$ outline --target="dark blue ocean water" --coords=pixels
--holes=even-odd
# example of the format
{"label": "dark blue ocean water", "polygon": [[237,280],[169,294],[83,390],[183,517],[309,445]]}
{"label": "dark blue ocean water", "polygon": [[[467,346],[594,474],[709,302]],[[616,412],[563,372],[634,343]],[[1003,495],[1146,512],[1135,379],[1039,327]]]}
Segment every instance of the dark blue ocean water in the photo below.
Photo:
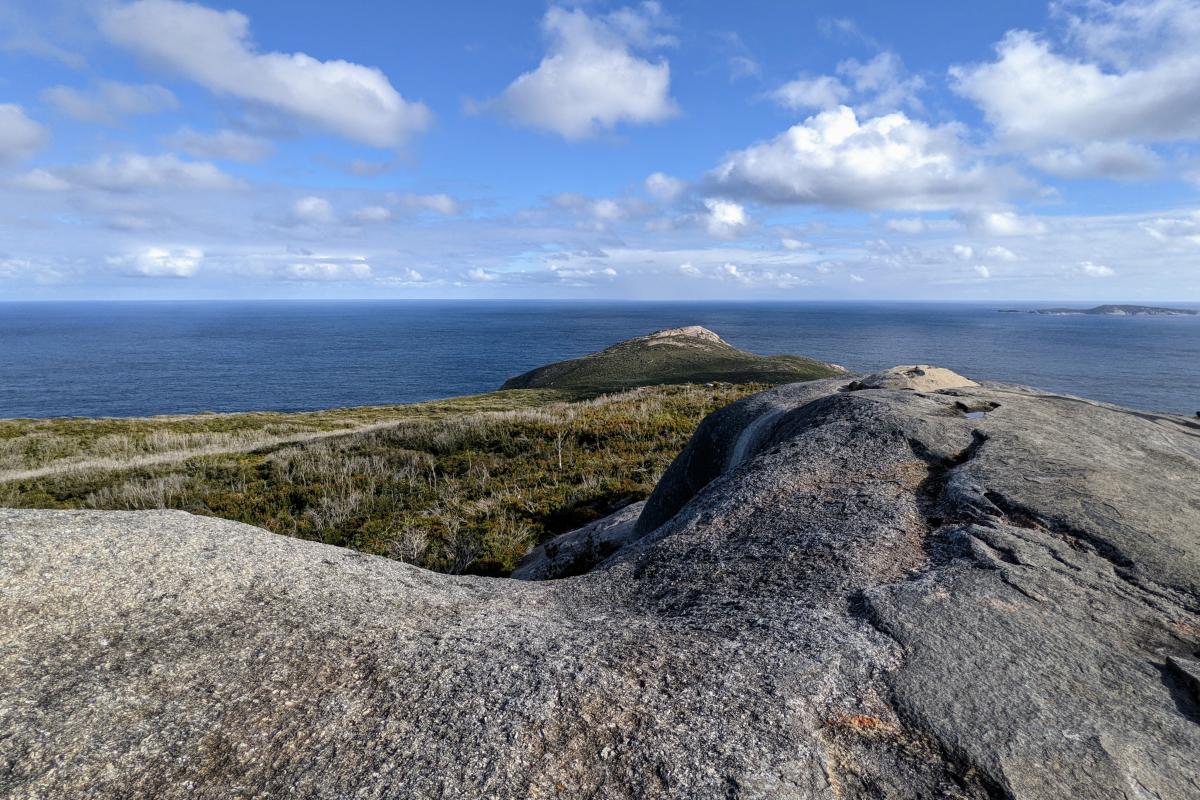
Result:
{"label": "dark blue ocean water", "polygon": [[1129,317],[1042,316],[997,313],[997,305],[470,302],[380,302],[8,303],[0,304],[0,417],[83,415],[125,416],[203,411],[298,410],[417,401],[495,389],[508,377],[542,364],[587,353],[622,339],[667,327],[700,323],[732,343],[759,353],[800,353],[863,371],[916,361],[939,364],[972,377],[1018,382],[1141,408],[1192,414],[1200,409],[1200,317]]}

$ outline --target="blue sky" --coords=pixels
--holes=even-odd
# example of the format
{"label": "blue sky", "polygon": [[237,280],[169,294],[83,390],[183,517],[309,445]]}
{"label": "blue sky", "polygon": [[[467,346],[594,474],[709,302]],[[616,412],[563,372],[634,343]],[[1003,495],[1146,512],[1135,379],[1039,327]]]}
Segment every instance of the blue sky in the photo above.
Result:
{"label": "blue sky", "polygon": [[805,2],[603,4],[291,2],[3,2],[0,9],[0,299],[381,297],[721,299],[1200,300],[1200,0],[965,3]]}

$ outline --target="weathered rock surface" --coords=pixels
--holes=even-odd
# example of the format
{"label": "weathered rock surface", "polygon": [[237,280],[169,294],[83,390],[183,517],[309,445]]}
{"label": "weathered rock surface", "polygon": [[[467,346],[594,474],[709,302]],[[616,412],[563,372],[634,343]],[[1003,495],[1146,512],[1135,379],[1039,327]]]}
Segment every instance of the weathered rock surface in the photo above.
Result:
{"label": "weathered rock surface", "polygon": [[445,576],[232,523],[173,512],[0,512],[0,794],[13,797],[598,798],[1200,798],[1200,706],[1194,673],[1200,634],[1200,426],[1193,422],[991,383],[932,392],[849,387],[836,379],[778,387],[711,415],[662,480],[625,547],[585,575],[544,582]]}
{"label": "weathered rock surface", "polygon": [[866,376],[851,384],[851,390],[867,388],[880,389],[904,389],[927,392],[950,388],[973,387],[979,384],[947,369],[928,365],[902,365]]}

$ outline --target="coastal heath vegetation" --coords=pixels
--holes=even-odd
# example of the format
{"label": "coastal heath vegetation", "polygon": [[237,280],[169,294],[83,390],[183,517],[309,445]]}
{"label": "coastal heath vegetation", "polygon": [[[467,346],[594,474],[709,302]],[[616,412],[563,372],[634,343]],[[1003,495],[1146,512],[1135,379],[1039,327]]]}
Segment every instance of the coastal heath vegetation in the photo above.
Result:
{"label": "coastal heath vegetation", "polygon": [[648,495],[704,415],[763,388],[761,384],[688,384],[646,387],[587,399],[538,390],[507,391],[426,404],[294,414],[197,415],[126,420],[14,420],[0,422],[0,505],[31,508],[174,509],[240,521],[282,534],[351,548],[449,573],[508,574],[532,545],[578,527]]}

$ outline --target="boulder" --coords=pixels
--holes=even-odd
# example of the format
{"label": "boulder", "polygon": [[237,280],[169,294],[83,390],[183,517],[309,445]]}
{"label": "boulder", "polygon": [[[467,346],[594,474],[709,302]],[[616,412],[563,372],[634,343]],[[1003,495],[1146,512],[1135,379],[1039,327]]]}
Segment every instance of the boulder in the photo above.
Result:
{"label": "boulder", "polygon": [[660,482],[624,547],[583,575],[550,581],[454,577],[223,521],[173,512],[0,511],[0,796],[98,798],[461,798],[1150,798],[1177,800],[1200,797],[1200,703],[1194,683],[1200,632],[1200,423],[990,382],[937,390],[859,388],[834,379],[779,387],[710,415]]}
{"label": "boulder", "polygon": [[951,388],[978,386],[975,382],[947,369],[928,365],[902,365],[869,375],[851,384],[852,391],[866,388],[879,389],[897,389],[928,392]]}

